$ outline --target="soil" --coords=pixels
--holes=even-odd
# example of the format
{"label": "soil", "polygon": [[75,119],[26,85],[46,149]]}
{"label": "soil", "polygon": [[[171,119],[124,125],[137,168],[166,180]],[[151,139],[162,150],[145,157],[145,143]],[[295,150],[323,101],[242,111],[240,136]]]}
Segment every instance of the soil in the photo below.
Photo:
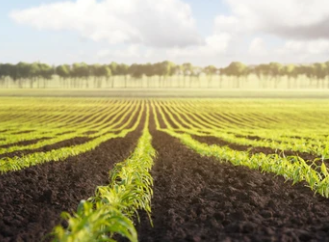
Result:
{"label": "soil", "polygon": [[290,182],[286,182],[283,178],[242,167],[236,167],[227,163],[220,164],[216,159],[202,157],[184,146],[176,139],[162,132],[153,130],[151,131],[153,138],[153,147],[159,152],[151,173],[154,179],[154,196],[152,200],[152,220],[155,227],[151,227],[147,216],[142,213],[141,218],[141,223],[137,225],[140,241],[329,241],[329,200],[316,195],[301,183],[293,186]]}
{"label": "soil", "polygon": [[[236,134],[234,135],[238,138],[244,138],[252,140],[256,140],[260,141],[264,140],[268,140],[272,141],[272,139],[267,139],[257,136],[247,135],[247,136]],[[283,137],[295,139],[303,139],[307,141],[312,140],[312,138],[297,136],[290,136],[287,135],[283,136]]]}
{"label": "soil", "polygon": [[[23,241],[30,242],[41,241],[46,235],[50,233],[54,226],[61,222],[60,215],[61,211],[75,211],[80,200],[85,199],[94,195],[95,188],[100,185],[104,185],[108,184],[108,173],[115,163],[125,160],[136,146],[138,138],[140,137],[144,121],[143,118],[137,130],[129,134],[124,138],[112,139],[102,144],[94,150],[78,156],[72,157],[60,162],[52,162],[28,168],[21,171],[8,173],[0,176],[0,242],[6,242]],[[50,239],[49,236],[46,241]]]}
{"label": "soil", "polygon": [[[162,111],[163,113],[165,118],[169,124],[173,129],[177,129],[179,128],[172,120],[164,109],[162,107]],[[159,109],[159,107],[156,107],[156,108],[157,112],[159,121],[162,120],[162,116],[158,110],[157,109]],[[161,122],[161,126],[159,127],[167,127],[165,123]]]}
{"label": "soil", "polygon": [[[113,129],[121,129],[122,125],[123,124],[127,123],[127,122],[131,117],[131,115],[133,115],[134,110],[133,110],[127,115],[126,116],[121,123],[114,126],[113,125]],[[132,120],[128,125],[126,128],[128,129],[132,127],[134,126],[132,125],[134,125],[136,121],[138,116],[139,116],[139,111],[140,111],[142,107],[139,105],[135,107],[140,110],[135,113],[135,117]],[[120,120],[124,114],[121,114],[120,116],[115,119],[114,120],[112,124],[114,124]]]}
{"label": "soil", "polygon": [[[93,115],[85,115],[81,117],[82,118],[77,119],[70,123],[75,124],[79,124],[92,116]],[[97,113],[102,114],[102,112],[104,112],[108,107],[105,106],[105,107],[95,110],[94,110],[93,114]],[[100,120],[96,123],[93,124],[97,124],[102,120]]]}
{"label": "soil", "polygon": [[260,141],[265,139],[260,138],[262,137],[249,135],[247,136],[235,134],[235,137],[240,138],[244,138],[252,140],[255,140]]}
{"label": "soil", "polygon": [[[38,152],[45,152],[60,148],[73,146],[82,144],[92,140],[94,138],[86,137],[76,137],[71,139],[70,139],[59,142],[54,144],[41,147],[42,148],[34,149],[22,150],[9,153],[0,154],[0,159],[5,157],[9,157],[11,158],[16,156],[21,157],[30,154]],[[136,112],[135,116],[126,128],[128,129],[132,127],[135,123],[137,119],[139,112]],[[124,119],[121,124],[116,125],[113,129],[118,128],[122,126],[122,124],[126,123],[127,121],[130,117],[128,114]],[[110,131],[106,133],[103,135],[112,133],[114,134],[118,134],[122,131]],[[25,141],[20,145],[27,145],[29,141]],[[118,120],[122,117],[121,115],[116,119]],[[137,107],[140,109],[141,111],[141,107]]]}
{"label": "soil", "polygon": [[92,135],[97,133],[99,131],[88,131],[84,133],[82,134],[84,135]]}
{"label": "soil", "polygon": [[12,130],[10,129],[6,129],[4,130],[0,130],[0,135],[1,133],[5,133]]}
{"label": "soil", "polygon": [[26,141],[22,141],[14,143],[4,145],[0,145],[0,148],[8,148],[12,146],[21,146],[30,145],[38,142],[41,141],[49,139],[52,139],[49,137],[45,137],[43,138],[30,140]]}
{"label": "soil", "polygon": [[173,113],[171,113],[174,119],[175,120],[180,123],[182,127],[188,129],[189,127],[190,126],[186,125],[186,123],[190,123],[189,122],[184,114],[182,114],[180,115],[181,121],[182,119],[185,123],[179,121],[178,115],[172,112]]}
{"label": "soil", "polygon": [[[9,153],[5,153],[0,155],[0,159],[5,157],[9,157],[11,158],[16,156],[21,157],[30,154],[38,152],[45,152],[60,148],[73,146],[75,145],[79,145],[87,142],[91,140],[92,140],[92,138],[84,137],[77,137],[70,139],[59,142],[56,143],[51,145],[47,145],[37,149],[30,149],[17,151]],[[21,145],[28,145],[25,143]],[[29,141],[24,141],[27,142]]]}
{"label": "soil", "polygon": [[[140,212],[140,223],[136,223],[140,241],[255,241],[329,241],[329,200],[314,194],[303,182],[293,186],[283,178],[242,167],[236,167],[228,163],[221,163],[214,158],[203,157],[181,144],[179,140],[155,129],[155,121],[151,114],[150,131],[152,135],[152,145],[157,151],[157,158],[151,172],[154,180],[152,207],[152,218],[154,226],[152,227],[145,213]],[[116,162],[124,160],[134,148],[143,128],[145,112],[137,131],[129,134],[124,138],[111,139],[94,150],[78,156],[72,157],[60,162],[52,162],[28,168],[18,172],[13,172],[0,176],[0,242],[24,241],[39,241],[51,232],[52,228],[61,222],[59,215],[63,211],[75,211],[79,201],[93,195],[96,186],[108,184],[108,172]],[[164,127],[163,121],[158,114],[161,127]],[[206,142],[219,142],[206,138]],[[240,149],[249,148],[240,146]]]}
{"label": "soil", "polygon": [[[192,114],[190,117],[193,121],[198,123],[199,124],[206,126],[208,127],[206,128],[210,128],[210,125],[208,125],[208,120],[204,117],[203,116],[198,114],[194,114],[194,116],[198,118],[201,121],[197,121],[193,116]],[[223,127],[217,124],[216,125],[217,128],[221,128]]]}
{"label": "soil", "polygon": [[[249,150],[250,154],[261,153],[263,153],[267,155],[272,154],[277,154],[281,156],[298,156],[302,158],[306,161],[312,161],[317,158],[318,158],[318,156],[303,152],[298,152],[287,150],[284,151],[280,150],[275,150],[270,148],[264,147],[256,147],[231,143],[223,140],[217,137],[209,136],[199,136],[193,135],[192,138],[199,141],[200,142],[205,143],[209,145],[228,146],[229,148],[240,151],[245,151]],[[318,165],[321,165],[321,161],[317,161]],[[329,161],[325,160],[325,162],[329,164]]]}
{"label": "soil", "polygon": [[28,130],[24,131],[20,131],[12,133],[11,135],[25,134],[31,133],[35,131],[36,130]]}
{"label": "soil", "polygon": [[[64,131],[66,132],[58,133],[57,136],[68,134],[73,133],[75,132],[73,131]],[[52,131],[51,130],[51,132],[52,132]],[[46,133],[46,132],[45,131],[45,133]]]}

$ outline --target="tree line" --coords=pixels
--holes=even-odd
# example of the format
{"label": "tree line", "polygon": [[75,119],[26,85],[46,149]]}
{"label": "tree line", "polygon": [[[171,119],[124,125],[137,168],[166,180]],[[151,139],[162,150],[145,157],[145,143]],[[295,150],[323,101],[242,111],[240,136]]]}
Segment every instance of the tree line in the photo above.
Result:
{"label": "tree line", "polygon": [[185,63],[180,65],[167,61],[155,63],[125,65],[113,62],[109,64],[95,64],[77,63],[70,65],[65,64],[56,66],[51,66],[47,64],[38,62],[32,63],[19,62],[18,64],[0,64],[0,82],[4,85],[6,78],[9,78],[21,88],[24,83],[28,83],[32,88],[37,79],[51,80],[56,74],[62,81],[64,86],[68,84],[67,80],[71,80],[69,86],[78,87],[81,80],[85,80],[87,87],[92,77],[94,87],[101,88],[104,79],[108,85],[113,86],[112,76],[123,76],[126,82],[128,76],[134,79],[139,79],[146,76],[148,83],[151,77],[157,77],[160,83],[170,81],[167,77],[174,76],[182,76],[185,86],[191,85],[192,80],[198,80],[201,75],[207,76],[209,84],[214,76],[229,76],[234,77],[235,86],[239,88],[241,80],[248,75],[253,74],[257,76],[260,80],[270,82],[277,86],[283,76],[287,77],[289,83],[298,76],[303,75],[311,81],[316,81],[319,88],[327,79],[328,83],[327,86],[329,89],[329,62],[304,65],[296,65],[292,64],[284,65],[276,62],[272,62],[267,64],[251,65],[246,65],[240,62],[233,62],[226,67],[222,68],[218,68],[212,65],[204,67],[193,66],[191,63]]}

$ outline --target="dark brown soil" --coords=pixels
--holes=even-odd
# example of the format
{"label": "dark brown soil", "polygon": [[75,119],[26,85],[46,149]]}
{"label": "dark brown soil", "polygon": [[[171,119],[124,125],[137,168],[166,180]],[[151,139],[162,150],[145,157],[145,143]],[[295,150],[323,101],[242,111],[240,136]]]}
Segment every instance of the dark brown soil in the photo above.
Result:
{"label": "dark brown soil", "polygon": [[[176,114],[172,112],[171,113],[174,119],[175,120],[180,123],[183,128],[189,128],[187,124],[186,126],[186,123],[189,123],[189,122],[186,117],[187,115],[182,114],[184,113]],[[180,121],[178,117],[179,114],[182,121],[183,119],[183,122]],[[184,121],[185,123],[183,123]]]}
{"label": "dark brown soil", "polygon": [[[121,129],[122,125],[122,124],[126,124],[127,122],[131,117],[131,116],[135,110],[134,108],[127,116],[126,114],[126,116],[121,123],[114,126],[113,125],[113,129]],[[135,108],[139,110],[135,113],[135,117],[132,120],[128,125],[126,128],[128,129],[132,127],[135,123],[137,119],[138,115],[139,117],[139,113],[141,110],[141,106],[137,104]],[[122,114],[114,120],[113,124],[119,121],[125,113]]]}
{"label": "dark brown soil", "polygon": [[[160,108],[161,108],[165,118],[171,126],[174,129],[178,129],[178,126],[174,123],[165,110],[161,107],[155,107],[157,108],[156,110]],[[160,120],[162,120],[162,117],[159,111],[157,111],[159,121]],[[161,122],[161,127],[165,127],[168,128],[164,122]]]}
{"label": "dark brown soil", "polygon": [[141,224],[137,225],[140,241],[329,241],[329,200],[318,196],[314,196],[313,192],[302,184],[292,185],[281,177],[276,177],[271,174],[263,174],[258,171],[252,170],[245,167],[236,167],[226,163],[222,164],[216,160],[199,156],[198,154],[188,149],[177,140],[166,134],[153,129],[151,133],[153,137],[153,147],[159,152],[152,171],[154,182],[154,196],[152,202],[152,216],[154,227],[150,227],[146,214],[141,215]]}
{"label": "dark brown soil", "polygon": [[[160,108],[157,104],[155,107],[154,105],[154,109],[157,115],[158,120],[162,122],[159,122],[161,130],[163,128],[169,128],[164,124],[163,119],[159,111],[159,107]],[[153,113],[153,109],[150,109],[152,113],[153,116],[154,111]],[[152,118],[154,119],[154,115]]]}
{"label": "dark brown soil", "polygon": [[88,131],[84,133],[82,134],[84,135],[92,135],[97,133],[99,131]]}
{"label": "dark brown soil", "polygon": [[64,131],[66,132],[58,133],[57,136],[62,135],[73,133],[75,132],[73,131]]}
{"label": "dark brown soil", "polygon": [[12,135],[25,134],[34,132],[36,130],[27,130],[25,131],[20,131],[12,133]]}
{"label": "dark brown soil", "polygon": [[45,137],[40,139],[35,139],[26,141],[22,141],[10,144],[2,145],[0,145],[0,148],[8,148],[12,146],[21,146],[30,145],[38,142],[41,141],[46,140],[51,138],[49,137]]}
{"label": "dark brown soil", "polygon": [[[196,117],[201,121],[203,122],[201,123],[194,118],[193,115],[190,115],[190,118],[195,122],[204,126],[208,126],[206,127],[210,128],[210,125],[208,125],[208,120],[207,122],[206,118],[201,115],[197,114],[194,114],[195,118]],[[217,124],[216,126],[217,128],[221,128],[221,126]]]}
{"label": "dark brown soil", "polygon": [[283,156],[283,155],[288,156],[298,156],[302,158],[306,161],[312,161],[316,158],[319,158],[315,155],[313,155],[308,153],[302,152],[298,152],[287,150],[284,151],[280,150],[275,150],[270,148],[264,147],[256,147],[231,143],[223,140],[217,137],[209,136],[199,136],[193,135],[192,137],[200,142],[206,143],[206,144],[210,145],[227,146],[232,149],[240,151],[248,151],[249,149],[250,154],[261,153],[263,153],[267,155],[272,154],[277,154]]}
{"label": "dark brown soil", "polygon": [[[75,124],[79,124],[84,121],[90,117],[92,116],[90,115],[85,115],[81,117],[82,118],[77,119],[71,123]],[[102,112],[103,112],[107,109],[109,108],[105,106],[106,107],[100,108],[99,108],[96,110],[94,110],[93,114],[98,113],[102,114]],[[96,123],[94,124],[96,124],[100,122],[102,122],[102,120],[100,120]]]}
{"label": "dark brown soil", "polygon": [[69,158],[64,161],[58,162],[52,162],[41,165],[28,168],[19,172],[13,172],[0,176],[0,242],[29,241],[33,242],[39,241],[47,234],[51,232],[52,228],[60,222],[60,213],[63,211],[75,211],[80,200],[93,196],[96,186],[108,184],[108,173],[115,163],[122,161],[126,158],[136,145],[137,140],[141,134],[142,123],[137,130],[123,138],[112,139],[102,144],[94,150],[78,156]]}
{"label": "dark brown soil", "polygon": [[219,120],[223,120],[225,122],[234,124],[241,127],[244,126],[243,124],[228,118],[226,117],[229,115],[223,114],[214,113],[213,115],[212,113],[212,117],[213,117]]}
{"label": "dark brown soil", "polygon": [[54,149],[60,149],[58,148],[68,147],[85,143],[91,140],[92,140],[92,138],[84,137],[77,137],[70,139],[59,142],[56,143],[51,145],[47,145],[37,149],[34,149],[22,150],[9,153],[2,154],[0,155],[0,159],[6,157],[12,157],[19,156],[19,157],[30,154],[38,152],[45,152],[50,151]]}
{"label": "dark brown soil", "polygon": [[247,136],[235,134],[236,137],[239,138],[244,138],[252,140],[259,140],[257,141],[261,140],[265,140],[264,139],[258,136],[254,136],[250,135]]}
{"label": "dark brown soil", "polygon": [[0,134],[3,133],[13,130],[11,129],[6,129],[4,130],[0,130]]}
{"label": "dark brown soil", "polygon": [[[243,135],[233,134],[238,138],[244,138],[252,140],[271,140],[273,139],[268,139],[262,138],[258,136],[249,135],[245,136]],[[296,139],[303,139],[309,141],[307,140],[312,140],[312,138],[303,137],[299,136],[291,136],[285,135],[287,136],[282,136],[284,137]]]}

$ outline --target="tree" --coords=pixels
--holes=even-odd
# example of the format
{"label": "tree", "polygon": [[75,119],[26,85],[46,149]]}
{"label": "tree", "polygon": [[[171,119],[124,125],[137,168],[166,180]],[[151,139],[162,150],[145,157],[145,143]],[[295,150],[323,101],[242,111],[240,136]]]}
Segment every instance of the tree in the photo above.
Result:
{"label": "tree", "polygon": [[142,70],[141,65],[137,64],[132,64],[129,68],[129,72],[132,77],[137,81],[141,81],[139,80],[141,79],[143,75],[143,71]]}
{"label": "tree", "polygon": [[125,64],[119,64],[117,67],[117,75],[124,76],[124,87],[127,88],[127,76],[129,73],[129,66]]}
{"label": "tree", "polygon": [[0,80],[1,86],[4,86],[5,85],[5,81],[6,75],[5,65],[1,64],[0,65]]}
{"label": "tree", "polygon": [[107,81],[110,77],[111,79],[112,73],[111,69],[107,66],[106,65],[102,65],[99,70],[99,75],[103,77],[104,77]]}
{"label": "tree", "polygon": [[271,78],[274,78],[274,87],[277,88],[280,80],[279,76],[281,75],[283,70],[283,66],[279,63],[275,62],[271,62],[268,66],[268,71],[271,76]]}
{"label": "tree", "polygon": [[325,62],[326,68],[326,74],[327,84],[327,88],[329,88],[329,61],[327,62]]}
{"label": "tree", "polygon": [[153,75],[154,77],[154,70],[152,64],[148,63],[145,65],[143,65],[143,69],[144,69],[143,71],[146,76],[147,76],[147,86],[149,89],[150,83],[150,79]]}
{"label": "tree", "polygon": [[226,75],[231,76],[235,76],[236,78],[236,87],[239,88],[240,86],[240,79],[241,77],[246,75],[247,71],[247,68],[243,63],[239,62],[232,62],[229,66],[223,69],[223,71]]}
{"label": "tree", "polygon": [[71,74],[72,72],[72,76],[74,79],[74,87],[81,87],[83,83],[82,81],[84,80],[86,81],[86,85],[88,88],[88,79],[87,79],[90,75],[89,68],[87,64],[83,63],[75,63],[74,65],[73,63]]}
{"label": "tree", "polygon": [[25,79],[29,77],[30,75],[30,64],[22,62],[19,62],[16,66],[16,78],[17,76],[19,88],[23,88],[23,79]]}
{"label": "tree", "polygon": [[180,65],[176,65],[172,67],[171,72],[172,70],[172,75],[178,76],[178,87],[182,87],[180,83],[181,79],[180,81],[180,77],[184,74],[183,71],[183,67]]}
{"label": "tree", "polygon": [[[202,69],[198,67],[194,67],[192,71],[192,74],[191,75],[196,82],[198,83],[200,89],[201,86],[200,77],[200,76],[202,72]],[[192,82],[190,82],[190,87],[192,87]]]}
{"label": "tree", "polygon": [[[17,79],[17,74],[16,65],[8,64],[3,64],[2,67],[2,72],[3,70],[2,76],[5,77],[10,77],[13,81],[15,83]],[[7,81],[7,87],[9,87],[9,81]]]}
{"label": "tree", "polygon": [[70,74],[70,66],[68,65],[60,65],[56,67],[55,71],[58,76],[63,80],[64,88],[66,84],[67,83],[66,81],[70,76],[71,72]]}
{"label": "tree", "polygon": [[[159,71],[160,71],[159,75],[163,77],[164,81],[167,81],[167,83],[163,83],[163,86],[168,83],[168,79],[167,78],[168,76],[172,76],[173,73],[172,69],[174,65],[173,63],[168,61],[165,61],[160,63],[160,67]],[[171,87],[171,82],[169,84]]]}
{"label": "tree", "polygon": [[313,63],[314,76],[316,77],[317,83],[317,87],[320,88],[320,82],[323,81],[322,87],[323,86],[324,88],[324,81],[327,74],[327,67],[325,63],[315,63],[314,65]]}
{"label": "tree", "polygon": [[46,88],[47,82],[49,80],[52,78],[52,74],[53,75],[56,68],[54,68],[46,64],[40,63],[38,63],[39,69],[39,76],[43,78],[44,84],[44,88]]}
{"label": "tree", "polygon": [[110,68],[113,78],[110,79],[112,79],[111,84],[112,89],[114,86],[114,75],[115,77],[118,73],[118,64],[114,62],[112,62],[109,67],[110,67]]}
{"label": "tree", "polygon": [[287,65],[286,64],[283,68],[283,69],[282,73],[288,77],[288,88],[291,88],[291,80],[292,78],[296,78],[296,74],[295,65],[291,64]]}
{"label": "tree", "polygon": [[[28,79],[29,77],[30,87],[31,88],[33,88],[33,85],[37,78],[40,77],[40,71],[41,71],[39,67],[39,63],[32,63],[30,66],[29,74]],[[38,86],[39,88],[39,84],[38,82]]]}
{"label": "tree", "polygon": [[211,82],[213,77],[216,73],[217,72],[217,68],[214,66],[210,65],[206,67],[205,66],[204,71],[208,78],[208,89],[211,85]]}
{"label": "tree", "polygon": [[93,77],[94,77],[94,81],[93,86],[95,88],[101,88],[101,80],[102,76],[101,71],[101,65],[97,64],[95,64],[89,67],[90,68],[90,72]]}
{"label": "tree", "polygon": [[184,87],[186,86],[186,82],[185,81],[186,76],[189,76],[189,80],[191,84],[191,77],[193,69],[193,67],[191,63],[185,63],[183,64],[182,65],[183,72],[184,78]]}

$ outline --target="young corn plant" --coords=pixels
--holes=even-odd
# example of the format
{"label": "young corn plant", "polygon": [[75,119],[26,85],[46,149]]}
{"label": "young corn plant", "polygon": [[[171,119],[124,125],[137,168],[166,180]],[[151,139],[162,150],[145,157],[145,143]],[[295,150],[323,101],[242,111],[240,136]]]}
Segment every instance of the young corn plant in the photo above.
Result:
{"label": "young corn plant", "polygon": [[319,172],[306,163],[302,158],[296,156],[282,157],[277,154],[267,155],[260,153],[253,154],[251,157],[247,151],[239,151],[233,150],[226,146],[222,147],[214,145],[209,146],[209,145],[196,141],[189,134],[179,134],[171,130],[162,130],[172,136],[177,138],[185,145],[203,156],[211,156],[216,158],[223,162],[230,162],[234,165],[246,166],[251,169],[259,169],[265,172],[270,172],[282,176],[287,180],[292,180],[294,184],[301,181],[306,181],[311,189],[323,196],[329,198],[329,174],[324,163],[321,166],[321,172]]}
{"label": "young corn plant", "polygon": [[153,195],[153,179],[149,172],[152,167],[154,158],[156,153],[151,144],[151,136],[148,130],[149,118],[149,110],[147,110],[147,120],[141,137],[138,142],[137,146],[131,156],[123,162],[117,164],[114,169],[110,171],[110,184],[107,186],[99,186],[96,190],[95,196],[90,198],[86,201],[81,201],[78,210],[75,214],[71,215],[67,213],[62,214],[63,218],[68,220],[68,229],[58,226],[53,230],[54,242],[71,242],[76,241],[80,242],[99,241],[114,241],[113,234],[119,234],[134,242],[138,241],[137,233],[133,223],[133,218],[138,215],[138,210],[142,210],[146,211],[150,219],[151,209],[151,199]]}
{"label": "young corn plant", "polygon": [[[65,147],[53,150],[46,152],[40,152],[29,154],[23,157],[3,158],[0,159],[0,173],[7,173],[7,172],[20,170],[28,167],[52,161],[60,161],[65,159],[69,157],[78,155],[94,149],[102,143],[107,141],[107,140],[119,137],[125,137],[129,133],[135,130],[140,123],[143,111],[141,111],[135,123],[132,128],[126,129],[122,129],[119,134],[105,133],[101,136],[94,139],[83,144],[70,147]],[[128,124],[122,124],[124,128]],[[144,105],[142,109],[144,111]]]}

